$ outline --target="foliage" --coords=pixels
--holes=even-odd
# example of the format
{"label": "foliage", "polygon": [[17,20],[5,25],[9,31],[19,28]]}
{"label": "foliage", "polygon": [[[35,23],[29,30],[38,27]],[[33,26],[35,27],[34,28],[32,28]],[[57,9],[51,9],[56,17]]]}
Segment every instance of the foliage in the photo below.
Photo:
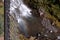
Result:
{"label": "foliage", "polygon": [[46,11],[48,12],[56,18],[60,20],[60,0],[40,0],[40,4],[39,2],[41,8],[42,6],[45,10]]}
{"label": "foliage", "polygon": [[[35,8],[35,10],[37,5],[37,9],[42,8],[45,10],[46,15],[44,15],[48,17],[46,18],[49,18],[53,20],[54,22],[55,20],[55,24],[60,27],[59,23],[60,25],[60,0],[30,0],[30,4],[33,5],[31,7]],[[37,3],[37,1],[38,1],[38,2]]]}
{"label": "foliage", "polygon": [[2,5],[0,5],[0,33],[1,35],[4,31],[4,8],[2,3],[1,2]]}
{"label": "foliage", "polygon": [[47,12],[51,15],[53,16],[60,21],[60,0],[27,0],[29,1],[25,0],[26,4],[28,4],[29,7],[33,9],[37,9],[42,8],[46,11],[44,12]]}

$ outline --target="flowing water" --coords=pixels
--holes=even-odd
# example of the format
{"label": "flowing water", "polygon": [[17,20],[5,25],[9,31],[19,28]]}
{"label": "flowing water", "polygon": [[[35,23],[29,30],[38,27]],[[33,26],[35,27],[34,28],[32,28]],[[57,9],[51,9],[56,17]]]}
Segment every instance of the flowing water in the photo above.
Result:
{"label": "flowing water", "polygon": [[20,26],[19,28],[24,34],[25,32],[25,36],[27,33],[27,28],[25,20],[24,21],[23,17],[28,19],[28,17],[32,17],[31,12],[30,14],[31,9],[28,8],[23,2],[23,0],[11,0],[10,3],[11,1],[10,8],[10,13],[11,15],[14,14],[16,18],[16,19]]}
{"label": "flowing water", "polygon": [[[48,35],[49,37],[49,33],[46,32],[48,31],[53,32],[51,31],[57,32],[57,29],[53,26],[51,24],[49,20],[45,18],[46,19],[42,18],[42,19],[38,17],[33,16],[31,12],[33,10],[31,9],[26,5],[24,4],[23,0],[11,0],[10,3],[10,15],[13,15],[14,13],[15,17],[15,21],[16,19],[19,25],[19,27],[18,27],[21,32],[24,33],[25,36],[27,36],[31,34],[32,35],[37,35],[35,34],[40,32],[44,35],[46,35],[43,33],[47,33],[45,34]],[[46,31],[44,30],[49,29]],[[43,13],[42,12],[42,14],[43,14]],[[51,35],[52,35],[52,34],[51,33]]]}

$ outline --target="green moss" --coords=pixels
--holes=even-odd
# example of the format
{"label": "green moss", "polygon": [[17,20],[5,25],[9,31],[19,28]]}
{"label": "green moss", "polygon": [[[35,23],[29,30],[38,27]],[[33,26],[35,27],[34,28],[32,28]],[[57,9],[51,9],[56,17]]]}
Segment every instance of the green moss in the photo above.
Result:
{"label": "green moss", "polygon": [[54,22],[55,22],[56,25],[59,29],[60,27],[60,23],[55,17],[50,14],[46,12],[45,17],[52,20]]}
{"label": "green moss", "polygon": [[4,7],[2,7],[4,6],[0,7],[0,15],[3,15],[4,13]]}
{"label": "green moss", "polygon": [[4,31],[4,6],[1,6],[0,4],[0,36]]}

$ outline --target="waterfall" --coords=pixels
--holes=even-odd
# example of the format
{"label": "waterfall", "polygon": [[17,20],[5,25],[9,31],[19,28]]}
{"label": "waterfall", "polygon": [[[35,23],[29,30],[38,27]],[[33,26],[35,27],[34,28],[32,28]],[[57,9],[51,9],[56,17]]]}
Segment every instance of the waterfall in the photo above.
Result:
{"label": "waterfall", "polygon": [[[47,34],[46,32],[50,30],[51,32],[52,33],[52,31],[57,32],[57,29],[54,26],[52,26],[50,22],[49,19],[46,19],[46,18],[45,19],[43,17],[35,17],[35,16],[32,16],[32,13],[31,13],[32,10],[29,7],[23,3],[23,0],[12,0],[10,1],[10,15],[14,14],[16,19],[15,20],[17,20],[18,23],[19,24],[19,29],[20,29],[20,31],[22,31],[25,34],[25,36],[28,36],[29,34],[31,34],[33,35],[37,33],[41,32],[42,34],[46,36]],[[40,15],[43,15],[44,13],[40,11]],[[45,29],[49,29],[47,31],[45,31]],[[44,33],[46,33],[46,35]],[[49,34],[49,31],[48,34]],[[50,36],[50,35],[47,35]],[[27,25],[27,24],[29,24]],[[53,35],[51,34],[51,35]],[[29,34],[28,33],[29,33]]]}
{"label": "waterfall", "polygon": [[23,0],[11,0],[10,3],[10,15],[14,14],[16,17],[17,22],[19,23],[20,27],[19,27],[21,31],[25,33],[26,36],[27,32],[27,28],[26,23],[23,19],[22,17],[29,18],[27,17],[31,17],[31,12],[30,14],[31,9],[26,6],[23,2]]}

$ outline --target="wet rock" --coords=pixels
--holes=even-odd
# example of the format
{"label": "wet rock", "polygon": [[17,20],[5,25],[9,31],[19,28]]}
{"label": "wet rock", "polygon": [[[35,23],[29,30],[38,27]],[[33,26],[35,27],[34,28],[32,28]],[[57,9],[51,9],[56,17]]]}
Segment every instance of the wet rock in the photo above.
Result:
{"label": "wet rock", "polygon": [[60,36],[57,36],[57,39],[60,40]]}
{"label": "wet rock", "polygon": [[43,26],[45,26],[47,29],[52,31],[57,32],[57,29],[53,26],[51,24],[50,20],[45,18],[44,17],[42,22],[41,22]]}

